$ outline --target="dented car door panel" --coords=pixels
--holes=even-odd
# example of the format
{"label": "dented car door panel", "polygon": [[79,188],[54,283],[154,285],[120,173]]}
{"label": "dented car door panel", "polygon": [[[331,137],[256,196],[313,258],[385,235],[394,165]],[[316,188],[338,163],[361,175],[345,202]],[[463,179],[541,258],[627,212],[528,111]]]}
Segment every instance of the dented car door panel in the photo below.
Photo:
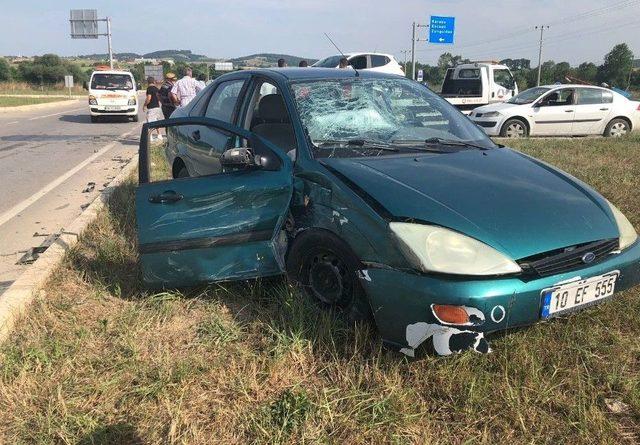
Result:
{"label": "dented car door panel", "polygon": [[[278,170],[253,169],[200,177],[194,177],[155,182],[142,182],[136,192],[136,208],[140,257],[145,282],[152,286],[185,286],[205,282],[266,276],[282,273],[282,239],[280,231],[289,208],[293,191],[291,165],[287,156],[280,156],[281,165]],[[234,128],[227,123],[225,128]]]}

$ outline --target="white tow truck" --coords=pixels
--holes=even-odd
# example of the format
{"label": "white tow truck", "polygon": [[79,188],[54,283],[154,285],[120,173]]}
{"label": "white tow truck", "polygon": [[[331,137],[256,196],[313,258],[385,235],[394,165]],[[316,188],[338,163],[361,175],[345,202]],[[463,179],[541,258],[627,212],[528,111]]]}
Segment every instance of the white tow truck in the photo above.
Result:
{"label": "white tow truck", "polygon": [[467,115],[475,108],[493,103],[506,101],[518,94],[518,87],[509,68],[492,61],[484,61],[461,64],[447,70],[440,95]]}
{"label": "white tow truck", "polygon": [[131,72],[122,70],[112,70],[107,67],[97,67],[92,74],[89,83],[89,109],[91,117],[91,122],[97,122],[102,116],[121,116],[134,121],[138,121],[138,100],[135,80]]}

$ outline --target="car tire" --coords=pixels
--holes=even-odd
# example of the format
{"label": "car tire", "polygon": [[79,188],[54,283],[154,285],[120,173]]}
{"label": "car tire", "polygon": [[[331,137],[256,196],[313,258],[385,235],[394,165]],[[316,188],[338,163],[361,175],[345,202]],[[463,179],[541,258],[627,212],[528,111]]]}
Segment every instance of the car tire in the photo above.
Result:
{"label": "car tire", "polygon": [[293,241],[288,253],[286,262],[287,276],[301,288],[304,293],[323,308],[331,310],[335,310],[351,322],[367,322],[373,319],[371,309],[362,286],[357,275],[357,271],[362,269],[363,265],[347,244],[332,233],[325,230],[307,230],[298,235]]}
{"label": "car tire", "polygon": [[139,121],[139,117],[136,115],[137,116],[133,116],[132,120],[133,122],[137,122]]}
{"label": "car tire", "polygon": [[99,122],[99,116],[92,116],[94,115],[90,116],[91,123],[95,123]]}
{"label": "car tire", "polygon": [[631,129],[628,122],[625,120],[620,118],[616,118],[610,121],[605,130],[604,135],[606,137],[620,137],[628,135],[630,133]]}
{"label": "car tire", "polygon": [[190,176],[186,166],[182,166],[177,172],[175,176],[174,175],[174,179],[183,178],[189,177]]}
{"label": "car tire", "polygon": [[528,128],[525,122],[520,119],[514,118],[506,121],[503,125],[500,132],[500,137],[515,138],[528,137]]}

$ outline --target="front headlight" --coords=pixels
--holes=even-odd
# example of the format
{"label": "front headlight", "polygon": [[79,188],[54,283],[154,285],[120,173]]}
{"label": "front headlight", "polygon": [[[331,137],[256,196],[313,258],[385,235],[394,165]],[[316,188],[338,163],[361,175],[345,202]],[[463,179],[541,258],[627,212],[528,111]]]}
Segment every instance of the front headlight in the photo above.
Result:
{"label": "front headlight", "polygon": [[496,117],[500,116],[500,113],[496,111],[491,112],[483,113],[483,117],[487,118]]}
{"label": "front headlight", "polygon": [[135,97],[131,97],[128,102],[128,105],[136,105],[136,99]]}
{"label": "front headlight", "polygon": [[89,97],[89,104],[92,105],[97,105],[97,101],[95,96],[91,95]]}
{"label": "front headlight", "polygon": [[611,203],[607,201],[614,216],[620,235],[619,242],[619,246],[620,250],[623,250],[635,243],[638,238],[638,236],[633,226],[621,211]]}
{"label": "front headlight", "polygon": [[392,222],[390,228],[400,241],[400,246],[403,252],[415,267],[425,272],[435,272],[460,275],[496,275],[516,273],[521,272],[521,268],[511,259],[489,246],[472,238],[442,227],[417,224]]}

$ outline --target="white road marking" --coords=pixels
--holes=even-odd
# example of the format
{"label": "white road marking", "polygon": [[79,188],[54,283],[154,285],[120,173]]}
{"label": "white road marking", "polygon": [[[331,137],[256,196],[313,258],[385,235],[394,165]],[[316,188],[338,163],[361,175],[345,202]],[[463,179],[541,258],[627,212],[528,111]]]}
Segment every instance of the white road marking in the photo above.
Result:
{"label": "white road marking", "polygon": [[76,111],[85,110],[85,107],[81,107],[83,108],[71,109],[73,110],[67,110],[60,112],[46,115],[33,117],[28,119],[29,121],[48,117],[49,117],[58,115],[70,112]]}
{"label": "white road marking", "polygon": [[19,123],[19,121],[12,121],[14,122],[9,122],[4,125],[9,125]]}
{"label": "white road marking", "polygon": [[99,157],[111,149],[116,145],[118,139],[126,138],[140,128],[140,124],[132,129],[118,136],[117,139],[105,146],[64,174],[54,180],[32,195],[5,212],[0,217],[0,226],[7,222],[61,184]]}

